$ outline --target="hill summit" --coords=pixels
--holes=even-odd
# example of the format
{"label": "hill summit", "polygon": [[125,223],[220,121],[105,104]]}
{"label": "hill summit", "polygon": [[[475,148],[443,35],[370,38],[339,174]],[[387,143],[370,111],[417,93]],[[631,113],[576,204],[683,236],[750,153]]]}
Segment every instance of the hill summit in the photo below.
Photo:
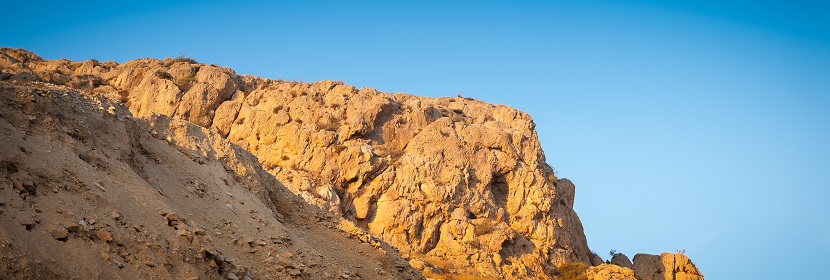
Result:
{"label": "hill summit", "polygon": [[45,60],[28,51],[0,48],[0,141],[7,144],[0,148],[0,245],[3,249],[0,274],[23,278],[51,278],[66,275],[84,278],[252,278],[369,279],[566,278],[565,268],[578,266],[577,277],[603,279],[703,279],[696,267],[681,254],[636,255],[632,264],[623,254],[607,264],[589,250],[580,220],[573,209],[575,187],[569,180],[556,177],[545,159],[530,116],[505,105],[494,105],[468,98],[430,98],[386,93],[332,81],[301,83],[238,75],[229,68],[202,64],[188,58],[138,59],[122,63],[93,61]]}

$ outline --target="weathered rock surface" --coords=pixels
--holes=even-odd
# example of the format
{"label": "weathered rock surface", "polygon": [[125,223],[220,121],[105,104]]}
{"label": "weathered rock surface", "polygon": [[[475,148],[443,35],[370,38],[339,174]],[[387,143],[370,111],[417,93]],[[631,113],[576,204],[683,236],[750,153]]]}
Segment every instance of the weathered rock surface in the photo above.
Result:
{"label": "weathered rock surface", "polygon": [[661,258],[662,257],[658,255],[644,254],[636,254],[633,259],[633,269],[636,277],[641,280],[665,280],[664,273],[666,269],[663,265]]}
{"label": "weathered rock surface", "polygon": [[590,265],[593,266],[597,266],[601,264],[605,263],[603,259],[598,255],[594,253],[592,253],[590,257]]}
{"label": "weathered rock surface", "polygon": [[598,266],[593,266],[587,269],[587,280],[637,280],[634,273],[632,269],[611,264],[602,264]]}
{"label": "weathered rock surface", "polygon": [[691,262],[687,256],[681,253],[662,253],[661,256],[662,261],[665,268],[664,276],[668,279],[683,280],[702,280],[703,276],[695,265]]}
{"label": "weathered rock surface", "polygon": [[[111,96],[126,102],[134,116],[163,115],[188,121],[208,128],[254,154],[266,170],[307,201],[353,221],[415,260],[425,260],[423,270],[430,275],[458,274],[503,277],[546,276],[554,264],[567,260],[588,262],[589,252],[581,224],[573,209],[574,185],[566,179],[558,180],[545,161],[531,118],[527,114],[508,107],[462,98],[423,98],[402,94],[389,94],[328,81],[307,84],[275,81],[237,75],[230,69],[194,63],[190,60],[172,60],[140,59],[120,64],[96,62],[47,61],[25,51],[3,49],[5,78],[21,80],[16,75],[34,74],[39,81],[74,86],[85,76],[92,82],[75,87]],[[196,149],[195,157],[203,157],[204,153]]]}
{"label": "weathered rock surface", "polygon": [[[253,160],[286,188],[310,203],[346,219],[348,231],[361,236],[363,241],[378,244],[376,237],[395,247],[417,269],[432,277],[441,278],[459,275],[492,278],[548,278],[555,274],[555,266],[566,261],[592,262],[581,223],[573,209],[575,187],[569,180],[556,178],[546,162],[530,116],[507,106],[490,104],[467,98],[425,98],[402,94],[389,94],[366,88],[359,89],[339,82],[323,81],[310,84],[270,80],[237,74],[228,68],[201,64],[189,59],[138,59],[121,64],[95,61],[44,60],[29,52],[3,48],[0,52],[0,80],[35,81],[67,86],[92,94],[119,100],[127,105],[132,115],[151,123],[167,123],[201,135],[222,138],[250,153]],[[208,143],[195,136],[186,140],[167,139],[196,164],[205,164],[215,159],[216,153],[204,148]],[[210,197],[210,184],[194,178],[186,183],[196,196]],[[222,210],[237,213],[244,207],[225,198],[218,201]],[[157,131],[157,135],[191,135],[180,131]],[[266,203],[260,188],[249,190]],[[277,265],[289,274],[300,268]],[[165,183],[151,180],[161,193]],[[184,225],[176,231],[186,234],[191,228]],[[106,184],[93,185],[102,191],[111,187]],[[234,172],[253,172],[246,166]],[[120,108],[103,110],[112,115]],[[199,131],[190,122],[206,129]],[[336,275],[352,276],[351,271]]]}
{"label": "weathered rock surface", "polygon": [[[0,279],[55,279],[64,278],[95,279],[282,279],[294,276],[323,279],[345,274],[361,278],[424,278],[389,246],[364,237],[360,232],[291,193],[261,167],[255,156],[211,131],[188,122],[156,114],[136,119],[119,101],[94,93],[82,93],[66,87],[19,79],[0,83],[0,183]],[[233,204],[234,210],[225,209],[225,204]]]}
{"label": "weathered rock surface", "polygon": [[611,264],[627,268],[632,268],[632,263],[629,258],[625,255],[621,253],[618,253],[613,255],[611,260],[610,261]]}
{"label": "weathered rock surface", "polygon": [[634,257],[633,269],[636,277],[642,280],[663,280],[667,279],[682,280],[697,280],[704,279],[697,267],[691,262],[687,256],[681,253],[664,253],[660,255],[638,254]]}

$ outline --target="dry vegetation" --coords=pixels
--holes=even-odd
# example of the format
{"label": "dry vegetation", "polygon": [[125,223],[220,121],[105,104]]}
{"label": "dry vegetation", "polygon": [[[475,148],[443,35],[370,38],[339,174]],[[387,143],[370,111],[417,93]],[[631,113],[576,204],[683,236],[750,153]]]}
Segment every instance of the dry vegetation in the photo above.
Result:
{"label": "dry vegetation", "polygon": [[189,75],[191,76],[184,77],[180,79],[176,80],[175,84],[177,85],[182,92],[187,92],[193,85],[196,81],[195,76],[193,75]]}
{"label": "dry vegetation", "polygon": [[158,78],[162,79],[173,80],[173,76],[167,72],[163,71],[158,71],[153,74]]}

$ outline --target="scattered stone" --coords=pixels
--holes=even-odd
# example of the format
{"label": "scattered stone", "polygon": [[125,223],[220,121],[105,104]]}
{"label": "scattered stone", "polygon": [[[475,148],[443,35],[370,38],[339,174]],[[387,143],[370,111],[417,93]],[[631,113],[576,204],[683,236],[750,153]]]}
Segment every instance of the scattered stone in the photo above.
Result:
{"label": "scattered stone", "polygon": [[107,242],[112,241],[113,239],[110,233],[104,230],[100,230],[96,232],[96,235],[97,239]]}
{"label": "scattered stone", "polygon": [[83,219],[79,221],[78,224],[84,231],[91,231],[95,229],[96,228],[84,219]]}
{"label": "scattered stone", "polygon": [[34,228],[36,223],[33,219],[28,219],[24,218],[19,221],[22,226],[28,231],[30,231]]}
{"label": "scattered stone", "polygon": [[292,268],[291,270],[290,268],[288,272],[290,276],[295,277],[302,275],[302,273],[299,269],[295,268]]}
{"label": "scattered stone", "polygon": [[69,235],[69,232],[63,227],[55,227],[50,229],[49,228],[49,232],[54,239],[61,241],[66,241]]}
{"label": "scattered stone", "polygon": [[176,225],[178,221],[178,217],[176,214],[172,213],[167,213],[164,217],[167,221],[169,225],[174,226]]}
{"label": "scattered stone", "polygon": [[100,189],[100,190],[105,192],[106,191],[102,185],[102,184],[96,181],[97,182],[93,182],[93,185]]}
{"label": "scattered stone", "polygon": [[68,232],[73,233],[78,232],[80,229],[80,225],[81,224],[68,222],[64,224],[64,227]]}
{"label": "scattered stone", "polygon": [[227,278],[230,280],[239,280],[239,278],[235,273],[231,272],[229,272]]}

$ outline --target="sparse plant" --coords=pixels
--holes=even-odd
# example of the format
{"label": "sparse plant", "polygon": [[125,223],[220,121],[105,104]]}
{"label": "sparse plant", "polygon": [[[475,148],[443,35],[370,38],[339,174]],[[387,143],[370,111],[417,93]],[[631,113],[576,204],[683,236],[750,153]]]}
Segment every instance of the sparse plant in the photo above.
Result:
{"label": "sparse plant", "polygon": [[193,85],[196,81],[195,77],[191,75],[191,76],[184,77],[180,79],[178,79],[175,83],[179,88],[182,92],[187,92]]}
{"label": "sparse plant", "polygon": [[173,59],[176,62],[184,62],[194,64],[198,62],[194,59],[187,57],[183,54],[180,54],[179,56]]}
{"label": "sparse plant", "polygon": [[612,248],[609,252],[610,257],[613,258],[614,255],[616,255],[617,251],[613,249]]}
{"label": "sparse plant", "polygon": [[173,78],[173,76],[167,72],[163,71],[158,71],[154,73],[155,77],[162,79],[172,80]]}

